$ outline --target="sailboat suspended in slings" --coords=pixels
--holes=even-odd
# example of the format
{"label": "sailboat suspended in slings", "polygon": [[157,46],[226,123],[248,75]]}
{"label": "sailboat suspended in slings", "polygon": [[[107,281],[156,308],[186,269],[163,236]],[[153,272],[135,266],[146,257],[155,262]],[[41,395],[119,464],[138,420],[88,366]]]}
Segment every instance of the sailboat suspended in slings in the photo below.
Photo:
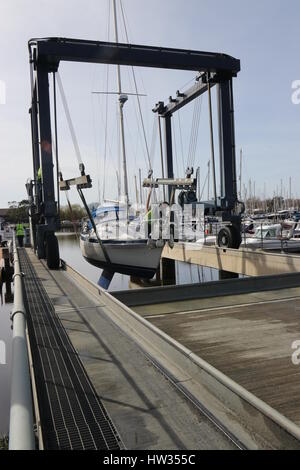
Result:
{"label": "sailboat suspended in slings", "polygon": [[[104,270],[99,280],[101,286],[107,289],[115,272],[149,279],[153,277],[158,268],[162,250],[162,244],[149,243],[148,220],[140,220],[130,216],[130,207],[129,198],[124,123],[124,106],[128,99],[128,95],[122,92],[121,72],[120,65],[117,65],[117,75],[119,104],[120,133],[122,156],[122,165],[124,193],[120,202],[100,207],[94,213],[89,215],[89,222],[85,224],[80,235],[80,246],[83,257],[91,264]],[[116,1],[113,0],[114,25],[115,33],[115,42],[118,43],[118,34]]]}

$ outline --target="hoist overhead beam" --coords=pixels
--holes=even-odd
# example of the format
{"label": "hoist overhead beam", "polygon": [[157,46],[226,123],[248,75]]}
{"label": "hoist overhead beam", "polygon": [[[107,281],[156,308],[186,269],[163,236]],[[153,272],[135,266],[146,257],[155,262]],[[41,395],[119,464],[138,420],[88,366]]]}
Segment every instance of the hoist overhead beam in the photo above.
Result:
{"label": "hoist overhead beam", "polygon": [[220,53],[198,51],[151,46],[116,43],[65,38],[48,38],[46,39],[33,39],[28,43],[32,46],[36,45],[36,55],[35,59],[36,63],[40,62],[47,63],[49,67],[57,68],[60,61],[68,61],[113,64],[171,69],[184,70],[189,70],[199,72],[205,71],[230,73],[232,75],[236,75],[240,70],[240,61],[228,55]]}

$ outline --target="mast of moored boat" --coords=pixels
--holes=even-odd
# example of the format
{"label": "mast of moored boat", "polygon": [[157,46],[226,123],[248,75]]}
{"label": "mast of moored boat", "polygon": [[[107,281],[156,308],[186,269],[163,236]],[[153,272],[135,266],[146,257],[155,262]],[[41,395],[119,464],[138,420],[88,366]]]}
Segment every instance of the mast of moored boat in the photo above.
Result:
{"label": "mast of moored boat", "polygon": [[239,194],[240,192],[239,197],[241,202],[242,198],[242,160],[243,152],[241,147],[240,152],[240,173],[239,177],[240,189]]}
{"label": "mast of moored boat", "polygon": [[140,204],[138,191],[137,184],[137,178],[135,174],[134,176],[134,183],[135,187],[136,199],[137,209],[139,205]]}
{"label": "mast of moored boat", "polygon": [[[124,193],[126,206],[128,211],[129,198],[128,189],[127,167],[126,154],[125,139],[124,128],[124,124],[123,107],[128,98],[127,99],[127,95],[122,95],[122,88],[121,77],[120,66],[121,65],[117,64],[117,72],[118,88],[119,100],[120,122],[121,139],[122,151],[123,173],[124,183]],[[114,25],[115,33],[115,42],[118,43],[118,34],[117,17],[116,0],[113,0]]]}

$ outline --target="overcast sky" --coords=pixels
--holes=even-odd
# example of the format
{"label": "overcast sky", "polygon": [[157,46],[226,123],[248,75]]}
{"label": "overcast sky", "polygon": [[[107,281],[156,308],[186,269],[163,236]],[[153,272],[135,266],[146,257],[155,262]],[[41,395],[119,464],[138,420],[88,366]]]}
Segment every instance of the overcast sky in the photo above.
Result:
{"label": "overcast sky", "polygon": [[[242,147],[245,160],[243,178],[246,185],[250,177],[256,180],[256,193],[263,192],[264,182],[270,195],[282,180],[288,188],[288,177],[292,176],[292,190],[299,195],[298,182],[300,178],[300,105],[291,104],[292,82],[300,78],[299,56],[300,33],[299,29],[300,5],[299,0],[226,0],[130,0],[123,0],[130,42],[134,43],[223,52],[241,59],[241,71],[234,80],[236,136],[237,152]],[[30,89],[27,42],[29,38],[56,36],[105,40],[114,40],[111,25],[109,34],[108,25],[109,15],[108,0],[0,0],[0,79],[6,88],[6,104],[0,104],[0,144],[1,166],[0,207],[6,207],[9,201],[22,199],[26,196],[24,183],[32,174],[30,123],[29,119]],[[99,180],[100,192],[103,193],[105,97],[91,92],[106,90],[106,65],[62,63],[60,70],[83,160],[94,181],[94,187],[87,196],[89,201],[97,199]],[[194,78],[194,73],[145,69],[136,71],[139,92],[147,95],[141,99],[149,147],[151,143],[154,116],[151,109],[157,100],[163,100]],[[125,107],[127,153],[131,194],[133,198],[133,178],[140,167],[144,177],[147,173],[145,151],[140,126],[136,118],[137,110],[135,98],[130,98]],[[116,197],[116,172],[118,165],[116,97],[112,95],[108,101],[108,140],[105,197]],[[180,124],[178,117],[174,118],[174,135],[176,151],[175,171],[180,177],[187,163],[193,108],[192,104],[182,112]],[[78,172],[77,164],[63,111],[58,96],[59,116],[59,136],[60,164],[65,176],[74,177]],[[203,97],[198,144],[195,155],[195,166],[200,165],[204,182],[209,155],[207,104]],[[134,92],[131,71],[127,68],[122,68],[123,85],[127,92]],[[116,91],[115,68],[110,66],[108,90]],[[154,168],[156,176],[160,176],[158,146],[156,141]],[[126,41],[119,10],[120,40]],[[76,195],[72,193],[72,201],[76,201]]]}

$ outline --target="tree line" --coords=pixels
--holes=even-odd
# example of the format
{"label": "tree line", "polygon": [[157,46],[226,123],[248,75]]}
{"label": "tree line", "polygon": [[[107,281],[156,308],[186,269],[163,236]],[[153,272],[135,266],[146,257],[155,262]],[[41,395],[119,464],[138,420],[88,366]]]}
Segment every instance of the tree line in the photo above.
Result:
{"label": "tree line", "polygon": [[[29,209],[29,201],[25,199],[19,202],[13,201],[8,202],[9,208],[7,213],[6,220],[10,223],[15,224],[19,222],[24,223],[28,223],[29,217],[28,211]],[[70,207],[68,205],[60,207],[60,217],[61,221],[69,221],[73,222],[75,221],[79,221],[83,218],[86,217],[86,213],[83,207],[78,204],[71,204]]]}
{"label": "tree line", "polygon": [[61,206],[60,209],[60,217],[61,221],[72,221],[70,222],[78,221],[87,216],[85,210],[78,204],[72,204],[70,208],[67,204],[67,206]]}

